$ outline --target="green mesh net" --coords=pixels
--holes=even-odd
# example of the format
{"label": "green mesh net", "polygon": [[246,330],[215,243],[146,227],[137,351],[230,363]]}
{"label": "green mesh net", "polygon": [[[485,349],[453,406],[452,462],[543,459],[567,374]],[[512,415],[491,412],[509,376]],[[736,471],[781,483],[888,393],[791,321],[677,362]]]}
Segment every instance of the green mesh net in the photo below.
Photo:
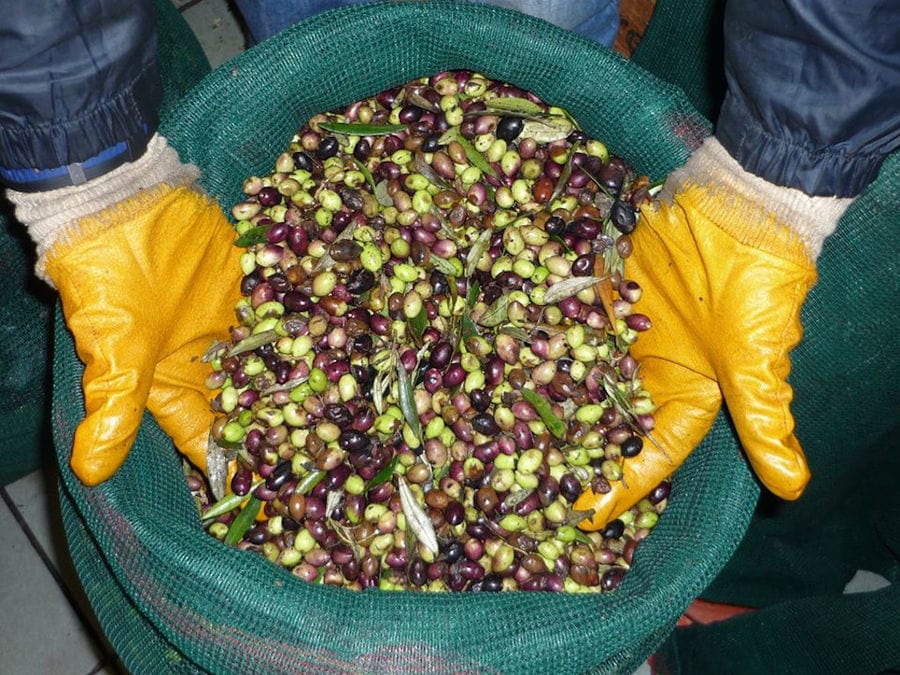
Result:
{"label": "green mesh net", "polygon": [[[115,477],[97,489],[85,490],[65,467],[73,432],[81,417],[80,367],[63,324],[58,320],[54,373],[54,429],[64,489],[63,503],[72,554],[104,630],[127,666],[136,672],[194,671],[229,672],[626,672],[637,667],[668,634],[682,610],[711,580],[742,537],[758,492],[722,419],[708,441],[679,472],[666,516],[636,554],[634,567],[616,593],[600,595],[502,594],[445,594],[358,592],[307,584],[256,556],[225,547],[203,532],[170,441],[148,416],[129,459]],[[525,16],[492,8],[432,2],[367,5],[321,15],[236,58],[200,82],[167,118],[164,131],[184,158],[202,167],[205,187],[226,207],[239,198],[243,178],[268,166],[299,125],[312,115],[417,77],[446,69],[467,68],[514,83],[568,109],[590,135],[601,138],[643,172],[658,178],[683,162],[709,128],[680,92],[605,49]]]}
{"label": "green mesh net", "polygon": [[[62,505],[72,556],[102,627],[125,665],[134,672],[288,673],[413,672],[534,673],[631,672],[668,637],[682,610],[716,578],[746,533],[759,492],[725,415],[676,475],[670,504],[652,535],[638,548],[633,566],[616,592],[602,595],[557,595],[540,593],[450,594],[359,592],[304,583],[259,557],[223,546],[203,532],[172,444],[148,415],[131,454],[116,476],[96,489],[85,489],[66,468],[75,427],[83,416],[79,363],[60,315],[56,316],[53,429],[62,479]],[[266,169],[299,125],[310,116],[417,77],[455,68],[478,70],[495,79],[507,80],[569,110],[584,128],[655,180],[683,162],[710,128],[680,90],[603,48],[528,17],[485,6],[403,2],[360,6],[318,16],[256,47],[211,73],[166,116],[164,131],[184,158],[202,168],[204,186],[227,209],[239,198],[243,178]],[[867,237],[871,223],[859,216],[850,219],[820,259],[821,280],[805,307],[806,339],[796,355],[797,419],[803,442],[810,448],[853,440],[836,432],[846,421],[846,399],[841,393],[849,375],[864,379],[876,398],[856,413],[857,432],[872,440],[893,428],[890,391],[897,373],[884,363],[884,348],[898,313],[873,312],[875,301],[857,275],[867,253],[883,244]],[[879,213],[890,192],[875,185],[852,213]],[[851,397],[864,395],[862,382],[852,379]],[[869,351],[841,348],[846,336]],[[821,366],[839,355],[843,359],[837,371]]]}

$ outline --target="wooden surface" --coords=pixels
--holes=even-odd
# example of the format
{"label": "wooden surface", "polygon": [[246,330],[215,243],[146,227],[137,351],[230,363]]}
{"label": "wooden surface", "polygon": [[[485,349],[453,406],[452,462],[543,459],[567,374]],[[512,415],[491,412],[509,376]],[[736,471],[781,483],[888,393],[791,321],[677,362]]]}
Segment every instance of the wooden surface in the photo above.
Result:
{"label": "wooden surface", "polygon": [[613,45],[614,50],[629,58],[642,38],[653,12],[656,0],[620,0],[620,28]]}

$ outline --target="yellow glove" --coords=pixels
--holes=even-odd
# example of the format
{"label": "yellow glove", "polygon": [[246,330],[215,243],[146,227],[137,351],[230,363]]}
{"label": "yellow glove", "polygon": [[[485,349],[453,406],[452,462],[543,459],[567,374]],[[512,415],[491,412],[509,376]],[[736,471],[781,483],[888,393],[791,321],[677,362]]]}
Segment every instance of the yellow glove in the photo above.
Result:
{"label": "yellow glove", "polygon": [[646,441],[640,455],[624,462],[624,479],[604,495],[586,491],[574,504],[576,510],[594,509],[594,517],[581,523],[583,529],[600,529],[645,496],[674,471],[709,431],[724,399],[750,464],[763,485],[783,499],[797,500],[811,476],[797,437],[790,409],[792,390],[786,380],[790,369],[789,352],[801,339],[800,309],[816,278],[815,260],[827,235],[831,233],[850,200],[807,196],[796,190],[775,186],[745,172],[712,137],[668,180],[658,206],[647,206],[633,235],[634,253],[626,262],[626,274],[643,288],[638,310],[651,318],[652,328],[641,335],[630,351],[640,364],[639,376],[658,407],[652,436],[660,447]]}
{"label": "yellow glove", "polygon": [[213,416],[204,382],[210,368],[198,359],[215,339],[226,340],[239,294],[239,250],[233,246],[234,232],[216,203],[195,188],[196,168],[184,165],[162,137],[156,136],[141,158],[87,184],[44,193],[11,195],[20,218],[38,244],[38,273],[58,289],[66,321],[74,336],[78,355],[85,365],[83,381],[86,416],[76,431],[70,466],[83,483],[94,486],[112,476],[127,457],[146,406],[182,452],[196,466],[205,471],[207,440]]}

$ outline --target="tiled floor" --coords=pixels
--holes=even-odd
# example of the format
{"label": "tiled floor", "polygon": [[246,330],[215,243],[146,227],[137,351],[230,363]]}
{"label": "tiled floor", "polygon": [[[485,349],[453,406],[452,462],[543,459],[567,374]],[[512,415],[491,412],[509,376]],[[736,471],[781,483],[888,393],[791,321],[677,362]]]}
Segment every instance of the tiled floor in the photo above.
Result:
{"label": "tiled floor", "polygon": [[[55,496],[55,482],[51,468],[34,472],[0,489],[0,529],[5,539],[0,560],[0,672],[12,675],[114,675],[122,672],[97,626],[68,557]],[[172,0],[197,35],[213,68],[244,50],[245,41],[238,22],[230,10],[227,0]],[[878,588],[886,583],[883,578],[862,572],[848,587],[848,592]],[[635,675],[649,675],[650,669],[645,663]]]}

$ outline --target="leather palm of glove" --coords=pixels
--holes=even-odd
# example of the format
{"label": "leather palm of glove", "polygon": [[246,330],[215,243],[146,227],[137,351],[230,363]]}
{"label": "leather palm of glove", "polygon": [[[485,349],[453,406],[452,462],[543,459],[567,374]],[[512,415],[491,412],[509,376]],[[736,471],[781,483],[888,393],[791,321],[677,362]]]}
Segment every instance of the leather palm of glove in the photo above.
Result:
{"label": "leather palm of glove", "polygon": [[214,339],[226,339],[239,293],[239,250],[233,246],[234,232],[216,203],[196,188],[197,168],[183,164],[161,136],[155,136],[142,157],[84,185],[35,194],[11,193],[19,217],[39,246],[38,274],[58,289],[66,322],[74,337],[77,353],[85,365],[83,380],[86,415],[76,431],[71,459],[72,471],[87,485],[95,485],[111,477],[125,460],[135,438],[146,407],[184,455],[201,470],[205,470],[207,441],[213,416],[204,382],[210,368],[199,359]]}
{"label": "leather palm of glove", "polygon": [[794,393],[786,380],[790,370],[789,352],[801,339],[800,309],[816,278],[815,258],[851,200],[807,196],[798,190],[775,186],[744,171],[714,138],[708,139],[668,181],[657,205],[647,205],[633,235],[634,253],[626,261],[626,276],[641,285],[640,311],[652,318],[653,328],[642,334],[630,350],[640,364],[639,376],[657,406],[652,442],[646,442],[640,455],[624,462],[623,478],[605,495],[588,490],[575,502],[575,510],[594,510],[593,516],[579,524],[584,530],[600,529],[644,497],[681,465],[710,429],[724,401],[749,462],[762,484],[780,498],[791,500],[799,498],[811,476],[805,456],[795,434],[790,405]]}

